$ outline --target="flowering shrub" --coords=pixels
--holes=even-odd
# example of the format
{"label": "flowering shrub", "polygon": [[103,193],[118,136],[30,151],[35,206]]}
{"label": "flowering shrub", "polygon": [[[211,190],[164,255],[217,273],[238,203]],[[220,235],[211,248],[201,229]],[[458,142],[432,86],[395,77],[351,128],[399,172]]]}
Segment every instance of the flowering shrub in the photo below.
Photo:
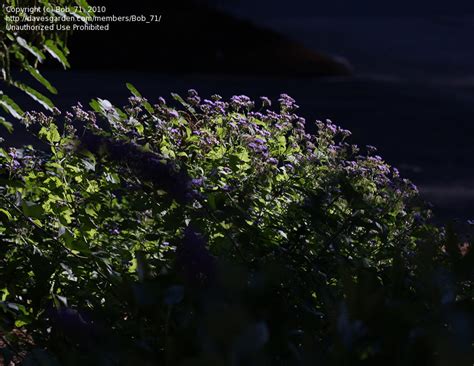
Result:
{"label": "flowering shrub", "polygon": [[471,338],[472,308],[472,253],[461,256],[455,236],[427,224],[431,212],[423,208],[415,187],[369,148],[366,154],[346,141],[351,134],[328,121],[316,123],[317,133],[307,134],[304,119],[295,114],[297,106],[292,98],[282,94],[275,110],[267,97],[256,103],[245,96],[235,96],[227,101],[216,95],[204,100],[193,89],[185,99],[173,94],[173,104],[160,97],[156,106],[149,103],[132,85],[128,85],[133,95],[122,110],[104,99],[93,100],[90,112],[79,105],[63,116],[28,112],[23,123],[43,141],[45,148],[0,149],[0,279],[3,284],[1,328],[13,343],[21,341],[18,328],[30,336],[28,359],[40,356],[67,364],[227,364],[231,365],[274,364],[357,364],[388,359],[400,364],[444,362],[448,355],[464,365],[472,355]]}

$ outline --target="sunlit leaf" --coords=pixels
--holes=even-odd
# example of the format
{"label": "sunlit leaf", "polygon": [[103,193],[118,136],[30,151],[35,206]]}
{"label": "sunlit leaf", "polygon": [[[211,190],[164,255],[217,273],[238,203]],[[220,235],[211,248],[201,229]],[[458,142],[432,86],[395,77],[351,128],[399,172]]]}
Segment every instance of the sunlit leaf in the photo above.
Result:
{"label": "sunlit leaf", "polygon": [[24,116],[24,111],[10,98],[6,95],[4,94],[0,94],[0,105],[6,112],[10,114],[14,117],[18,119],[22,119],[23,114]]}
{"label": "sunlit leaf", "polygon": [[39,82],[49,91],[54,94],[57,94],[57,90],[37,69],[29,65],[25,65],[26,70]]}
{"label": "sunlit leaf", "polygon": [[53,111],[55,107],[52,101],[47,97],[41,93],[31,87],[21,83],[17,82],[13,84],[18,88],[24,92],[34,100],[43,106],[46,110]]}
{"label": "sunlit leaf", "polygon": [[142,97],[141,93],[139,93],[137,89],[130,83],[126,83],[127,88],[128,88],[133,95],[140,98]]}
{"label": "sunlit leaf", "polygon": [[47,40],[44,45],[45,50],[54,58],[62,64],[65,69],[70,67],[70,65],[65,54],[56,46],[55,42],[51,40]]}
{"label": "sunlit leaf", "polygon": [[[127,87],[134,96],[139,98],[143,98],[140,92],[130,83],[126,83],[126,85]],[[147,112],[152,113],[154,112],[154,110],[150,103],[144,100],[143,101],[143,105]]]}
{"label": "sunlit leaf", "polygon": [[39,62],[43,62],[45,58],[44,54],[38,49],[35,47],[29,44],[28,43],[24,38],[18,36],[16,39],[17,43],[22,47],[27,50],[33,55],[34,55]]}
{"label": "sunlit leaf", "polygon": [[13,127],[12,123],[11,123],[7,121],[2,117],[0,117],[0,125],[1,125],[6,128],[9,133],[12,133],[13,131]]}

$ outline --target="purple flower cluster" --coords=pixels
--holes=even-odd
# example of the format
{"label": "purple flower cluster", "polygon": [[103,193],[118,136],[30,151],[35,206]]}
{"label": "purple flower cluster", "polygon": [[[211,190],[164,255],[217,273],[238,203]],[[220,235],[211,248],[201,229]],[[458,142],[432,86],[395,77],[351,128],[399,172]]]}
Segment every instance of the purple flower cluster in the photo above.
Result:
{"label": "purple flower cluster", "polygon": [[[180,166],[188,168],[192,178],[178,188],[172,184],[166,185],[167,191],[176,191],[177,195],[187,197],[186,202],[197,199],[207,190],[233,191],[241,181],[233,175],[240,174],[237,169],[247,169],[246,174],[252,175],[267,174],[269,179],[273,174],[296,174],[304,171],[310,174],[335,170],[351,179],[360,178],[375,183],[377,188],[386,187],[399,173],[391,169],[378,155],[371,155],[374,149],[368,146],[369,156],[358,156],[359,148],[345,141],[350,132],[337,126],[330,120],[316,121],[318,131],[314,136],[306,132],[306,120],[292,112],[298,108],[294,99],[283,93],[278,99],[280,111],[265,109],[271,106],[271,100],[261,96],[262,110],[253,112],[254,102],[246,95],[236,95],[225,101],[220,95],[214,95],[208,99],[201,98],[194,89],[189,89],[185,102],[177,94],[172,97],[182,105],[178,107],[168,106],[163,98],[159,98],[159,107],[152,116],[139,120],[144,125],[148,123],[150,133],[141,137],[137,145],[147,143],[150,150],[159,154],[162,148],[166,157],[175,156]],[[74,117],[90,120],[91,116],[86,112],[76,108]],[[230,176],[221,169],[216,169],[216,164],[221,168],[232,168]],[[117,134],[131,136],[117,129]],[[133,99],[130,104],[138,104],[139,100]],[[322,166],[329,166],[329,169],[317,170]],[[152,180],[161,180],[154,173]],[[150,178],[150,173],[146,173],[142,176]],[[131,165],[139,169],[136,163]]]}
{"label": "purple flower cluster", "polygon": [[14,148],[10,148],[8,154],[11,159],[10,162],[10,168],[13,172],[14,171],[18,170],[21,166],[20,159],[21,157],[18,151]]}
{"label": "purple flower cluster", "polygon": [[162,97],[160,96],[158,99],[158,107],[162,107],[166,106],[166,100]]}
{"label": "purple flower cluster", "polygon": [[200,187],[202,186],[204,182],[204,178],[195,178],[191,180],[191,184],[196,187]]}
{"label": "purple flower cluster", "polygon": [[281,111],[284,112],[290,112],[300,107],[296,104],[296,102],[293,98],[286,94],[281,94],[279,99],[278,100],[280,104]]}
{"label": "purple flower cluster", "polygon": [[208,115],[225,115],[226,113],[226,109],[228,108],[228,104],[215,97],[211,100],[205,98],[203,102],[200,106],[201,111]]}
{"label": "purple flower cluster", "polygon": [[231,97],[230,101],[230,105],[236,110],[245,110],[249,111],[254,107],[254,103],[248,96],[242,95],[238,95],[240,96],[235,96]]}
{"label": "purple flower cluster", "polygon": [[169,117],[177,119],[178,117],[179,119],[179,113],[174,109],[167,109],[168,115]]}
{"label": "purple flower cluster", "polygon": [[268,157],[268,146],[264,140],[260,138],[255,138],[248,143],[248,148],[255,153],[258,153],[264,156],[264,157]]}
{"label": "purple flower cluster", "polygon": [[196,90],[192,89],[189,89],[188,91],[188,95],[186,99],[188,103],[194,106],[198,106],[201,102],[201,99],[198,94]]}
{"label": "purple flower cluster", "polygon": [[77,120],[77,121],[86,122],[94,124],[96,123],[96,116],[93,112],[89,112],[85,111],[81,103],[78,103],[77,105],[72,108],[73,112],[73,118]]}
{"label": "purple flower cluster", "polygon": [[128,100],[131,106],[134,107],[142,105],[142,104],[147,101],[143,98],[135,96],[132,96],[128,98]]}
{"label": "purple flower cluster", "polygon": [[272,106],[271,105],[271,100],[267,97],[263,96],[261,97],[260,98],[262,103],[262,107],[264,108]]}
{"label": "purple flower cluster", "polygon": [[110,229],[109,232],[110,234],[115,236],[120,235],[120,231],[121,232],[118,228],[112,228],[114,229]]}

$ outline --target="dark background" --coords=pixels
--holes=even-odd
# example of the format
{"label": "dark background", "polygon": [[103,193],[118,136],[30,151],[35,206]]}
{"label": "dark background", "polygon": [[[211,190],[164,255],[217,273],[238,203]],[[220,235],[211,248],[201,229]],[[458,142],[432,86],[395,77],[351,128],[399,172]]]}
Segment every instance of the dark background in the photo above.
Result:
{"label": "dark background", "polygon": [[[406,0],[385,2],[370,0],[302,1],[239,0],[197,2],[183,1],[137,2],[132,9],[116,2],[90,1],[94,4],[108,4],[110,13],[163,14],[163,21],[158,25],[113,24],[109,33],[83,33],[74,35],[70,42],[72,70],[49,69],[46,73],[61,92],[54,100],[63,109],[81,100],[85,105],[93,97],[103,97],[118,105],[124,104],[128,95],[124,82],[132,82],[152,103],[161,95],[166,97],[172,92],[183,93],[193,87],[206,97],[216,92],[225,96],[242,93],[254,97],[265,95],[274,98],[283,92],[293,95],[301,107],[299,112],[310,121],[328,118],[354,132],[353,142],[362,146],[368,144],[378,146],[380,154],[418,185],[424,197],[435,204],[435,211],[440,218],[472,219],[474,199],[474,174],[472,168],[474,125],[474,2],[465,0],[451,1]],[[26,140],[17,131],[14,140]],[[350,76],[343,70],[346,66],[353,72]]]}
{"label": "dark background", "polygon": [[353,16],[367,15],[374,16],[386,15],[390,16],[423,15],[461,15],[474,12],[474,5],[472,1],[468,0],[442,1],[444,0],[401,0],[397,1],[393,0],[382,1],[374,0],[363,0],[357,1],[347,0],[317,1],[295,0],[290,2],[281,0],[262,0],[258,1],[244,0],[215,0],[213,3],[226,8],[238,11],[245,16],[251,15],[264,16],[299,16],[311,14],[311,15],[338,16],[344,15]]}

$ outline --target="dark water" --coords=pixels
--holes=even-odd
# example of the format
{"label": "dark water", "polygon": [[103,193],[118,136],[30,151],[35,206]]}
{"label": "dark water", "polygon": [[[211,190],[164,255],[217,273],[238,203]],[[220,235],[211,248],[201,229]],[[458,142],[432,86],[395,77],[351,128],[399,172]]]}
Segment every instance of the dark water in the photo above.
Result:
{"label": "dark water", "polygon": [[[132,82],[152,103],[160,96],[169,97],[169,92],[185,93],[187,89],[194,88],[207,97],[215,93],[228,97],[235,94],[244,94],[254,97],[265,95],[275,99],[284,92],[293,96],[301,107],[299,112],[309,121],[330,119],[353,132],[352,142],[362,146],[369,144],[379,148],[379,153],[389,162],[399,167],[403,175],[412,179],[426,198],[435,204],[435,211],[439,217],[469,219],[474,218],[474,172],[471,168],[474,154],[474,88],[467,83],[425,82],[399,78],[380,78],[365,76],[341,79],[319,79],[305,78],[293,79],[199,75],[169,75],[149,73],[117,72],[104,73],[70,71],[49,73],[49,78],[60,90],[60,97],[55,100],[58,106],[64,109],[79,101],[86,105],[91,98],[100,97],[108,100],[117,105],[124,105],[129,94],[124,82]],[[10,139],[17,142],[26,140],[19,130]]]}

